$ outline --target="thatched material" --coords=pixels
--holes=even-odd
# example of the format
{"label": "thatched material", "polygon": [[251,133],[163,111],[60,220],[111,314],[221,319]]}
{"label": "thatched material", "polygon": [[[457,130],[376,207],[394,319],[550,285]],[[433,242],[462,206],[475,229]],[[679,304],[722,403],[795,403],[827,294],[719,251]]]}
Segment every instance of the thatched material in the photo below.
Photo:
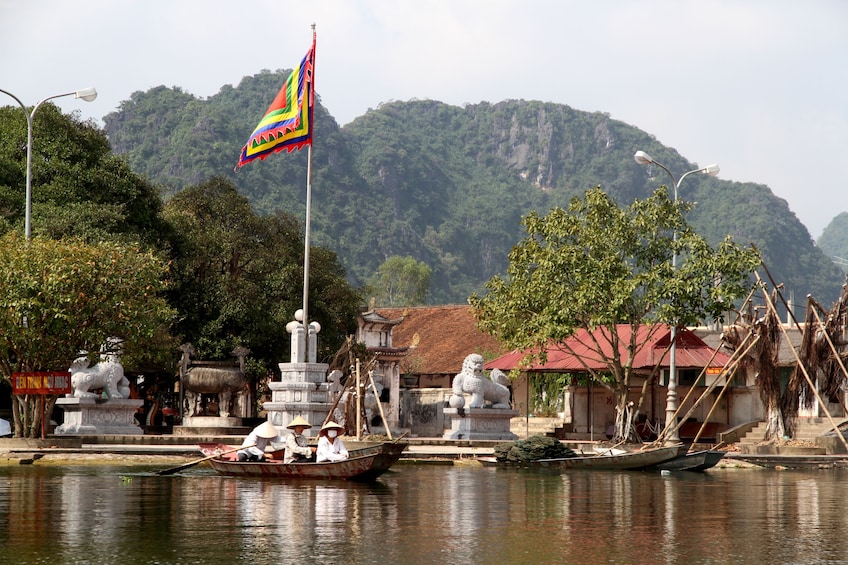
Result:
{"label": "thatched material", "polygon": [[[805,326],[799,356],[807,374],[817,380],[820,394],[832,402],[841,402],[842,394],[841,390],[846,378],[841,366],[846,363],[846,350],[845,330],[848,319],[848,286],[844,286],[840,297],[834,304],[830,311],[826,312],[823,306],[810,297],[808,301],[805,319]],[[793,372],[784,395],[782,406],[786,420],[794,419],[801,405],[807,408],[811,407],[816,399],[815,391],[811,388],[800,366],[797,366]],[[834,354],[834,348],[838,351],[839,359]]]}
{"label": "thatched material", "polygon": [[575,457],[576,453],[556,439],[539,435],[535,435],[523,440],[495,445],[494,454],[499,462],[524,463],[541,459]]}

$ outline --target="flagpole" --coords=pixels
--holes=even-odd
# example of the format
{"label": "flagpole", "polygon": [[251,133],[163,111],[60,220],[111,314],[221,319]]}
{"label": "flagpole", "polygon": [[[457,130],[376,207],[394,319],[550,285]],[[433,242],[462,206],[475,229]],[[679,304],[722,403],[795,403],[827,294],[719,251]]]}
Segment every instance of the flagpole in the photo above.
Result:
{"label": "flagpole", "polygon": [[[304,362],[308,362],[311,358],[309,352],[310,334],[308,301],[309,289],[311,231],[311,208],[312,176],[312,146],[314,142],[314,116],[311,112],[312,102],[311,98],[314,94],[315,60],[316,24],[311,25],[313,33],[312,60],[312,77],[313,81],[309,86],[309,100],[305,102],[310,106],[310,142],[308,146],[307,180],[304,255],[303,296],[302,305],[303,317],[302,321],[305,335]],[[317,357],[317,351],[312,353]]]}
{"label": "flagpole", "polygon": [[309,351],[309,314],[308,307],[310,256],[310,246],[311,234],[310,219],[311,215],[312,165],[312,144],[310,143],[308,147],[307,181],[306,200],[305,235],[303,290],[303,300],[302,305],[303,317],[302,322],[304,326],[306,341],[304,356],[304,361],[310,360]]}

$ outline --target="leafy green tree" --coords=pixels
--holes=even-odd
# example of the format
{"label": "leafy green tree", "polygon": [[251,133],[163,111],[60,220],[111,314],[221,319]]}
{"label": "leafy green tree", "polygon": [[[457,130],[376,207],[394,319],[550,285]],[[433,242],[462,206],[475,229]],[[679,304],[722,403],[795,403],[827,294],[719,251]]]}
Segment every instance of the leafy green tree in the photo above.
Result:
{"label": "leafy green tree", "polygon": [[[157,189],[144,178],[132,172],[124,159],[113,155],[107,136],[94,123],[81,121],[73,114],[63,114],[54,104],[46,103],[35,115],[34,124],[32,168],[32,232],[56,238],[73,235],[92,242],[106,239],[155,244],[162,235],[161,199]],[[23,226],[25,209],[26,147],[27,123],[20,107],[0,107],[0,234],[11,227]]]}
{"label": "leafy green tree", "polygon": [[405,257],[393,256],[383,262],[369,284],[378,304],[391,307],[412,306],[424,304],[429,290],[430,280],[432,269],[423,262],[416,261],[412,256]]}
{"label": "leafy green tree", "polygon": [[[38,236],[28,241],[14,231],[0,237],[0,375],[8,381],[14,372],[67,370],[80,351],[98,352],[110,337],[123,339],[124,360],[129,365],[148,360],[165,351],[172,352],[172,345],[167,338],[167,328],[175,313],[163,299],[165,264],[151,253],[136,247],[110,242],[87,244],[75,239],[54,240]],[[13,411],[16,437],[34,437],[40,433],[42,413],[38,396],[13,396]],[[48,396],[43,412],[49,415],[57,398]]]}
{"label": "leafy green tree", "polygon": [[[571,201],[569,209],[554,208],[545,216],[532,212],[524,221],[528,236],[511,251],[507,278],[496,276],[486,283],[486,296],[473,295],[470,300],[475,307],[480,326],[509,347],[526,351],[528,359],[545,359],[547,347],[557,347],[579,329],[605,328],[613,355],[604,354],[601,343],[587,344],[605,363],[612,380],[591,372],[591,378],[615,394],[618,417],[615,435],[624,440],[629,387],[633,376],[632,360],[643,345],[635,340],[640,325],[672,320],[680,327],[722,317],[751,287],[750,273],[760,264],[756,251],[739,247],[727,239],[714,250],[687,225],[682,213],[689,205],[671,200],[664,186],[645,200],[635,200],[628,208],[620,208],[598,187]],[[633,330],[628,343],[620,343],[617,324],[629,324]],[[672,268],[672,254],[678,254],[677,268]],[[621,346],[629,355],[617,355]],[[640,408],[646,390],[643,386]]]}
{"label": "leafy green tree", "polygon": [[[181,313],[174,330],[181,340],[193,342],[199,359],[228,359],[235,345],[243,345],[251,350],[251,357],[260,361],[258,374],[250,375],[255,380],[276,369],[279,362],[286,359],[290,340],[285,328],[302,305],[304,241],[299,223],[293,216],[283,213],[267,216],[256,215],[246,198],[238,193],[234,185],[224,177],[214,177],[204,183],[183,189],[166,203],[163,214],[173,230],[171,279],[172,283],[168,290],[169,300]],[[319,336],[319,357],[329,357],[343,342],[346,335],[353,329],[360,296],[345,280],[345,273],[333,252],[314,246],[310,252],[310,320],[318,321],[323,328]]]}

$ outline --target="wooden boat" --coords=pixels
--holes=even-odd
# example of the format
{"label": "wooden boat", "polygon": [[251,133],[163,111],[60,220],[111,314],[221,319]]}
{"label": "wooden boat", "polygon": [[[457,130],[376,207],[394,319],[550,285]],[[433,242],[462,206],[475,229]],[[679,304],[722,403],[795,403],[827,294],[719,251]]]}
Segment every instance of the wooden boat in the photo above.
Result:
{"label": "wooden boat", "polygon": [[725,452],[713,450],[703,450],[695,452],[683,454],[673,459],[657,464],[656,467],[661,470],[680,471],[688,471],[701,472],[715,466],[724,457]]}
{"label": "wooden boat", "polygon": [[670,446],[623,453],[614,453],[599,455],[537,460],[527,463],[530,468],[557,469],[630,470],[649,468],[678,457],[686,447],[682,445]]}
{"label": "wooden boat", "polygon": [[[372,481],[387,471],[399,458],[409,443],[383,442],[356,449],[349,450],[349,458],[341,461],[316,463],[312,462],[300,462],[284,464],[281,459],[271,458],[261,462],[239,462],[235,453],[219,455],[209,460],[210,465],[218,472],[225,475],[242,476],[273,477],[307,479]],[[219,444],[200,444],[201,452],[208,456],[231,450],[234,446]]]}

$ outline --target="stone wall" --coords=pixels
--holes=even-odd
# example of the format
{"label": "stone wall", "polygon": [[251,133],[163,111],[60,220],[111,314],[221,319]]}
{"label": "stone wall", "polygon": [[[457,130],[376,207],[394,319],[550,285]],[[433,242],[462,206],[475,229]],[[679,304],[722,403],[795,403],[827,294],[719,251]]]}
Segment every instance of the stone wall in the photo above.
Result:
{"label": "stone wall", "polygon": [[451,389],[402,389],[400,397],[400,418],[399,427],[409,431],[411,437],[442,437],[445,429],[450,427],[450,422],[445,420],[444,409],[447,399],[451,393]]}

